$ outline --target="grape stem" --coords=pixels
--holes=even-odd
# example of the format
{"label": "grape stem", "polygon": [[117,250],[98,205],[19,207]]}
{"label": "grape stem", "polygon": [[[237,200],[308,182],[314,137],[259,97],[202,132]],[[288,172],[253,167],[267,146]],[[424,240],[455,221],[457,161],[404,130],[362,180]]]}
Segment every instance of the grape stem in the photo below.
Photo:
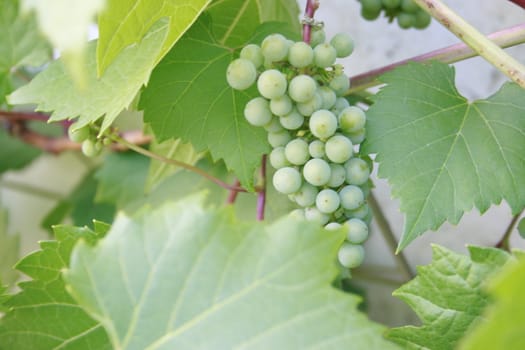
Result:
{"label": "grape stem", "polygon": [[[305,12],[304,14],[305,18],[313,19],[314,17],[315,12],[319,6],[319,2],[316,0],[307,0],[306,5]],[[303,41],[309,44],[311,40],[311,29],[312,25],[308,23],[305,22],[303,25]]]}
{"label": "grape stem", "polygon": [[515,227],[524,211],[523,209],[522,211],[513,217],[506,229],[502,237],[499,242],[495,244],[495,248],[499,248],[510,252],[510,237]]}
{"label": "grape stem", "polygon": [[[226,201],[226,204],[234,204],[236,200],[238,193],[238,191],[234,190],[230,190],[228,197]],[[233,186],[236,187],[240,187],[240,181],[237,179],[236,179]]]}
{"label": "grape stem", "polygon": [[263,221],[265,213],[266,195],[266,174],[267,156],[263,154],[261,161],[261,168],[260,173],[261,181],[262,185],[258,192],[257,203],[257,221]]}
{"label": "grape stem", "polygon": [[412,279],[415,276],[403,252],[395,253],[398,246],[398,242],[396,237],[377,200],[372,191],[369,197],[368,202],[373,212],[373,216],[387,244],[393,253],[396,263],[407,281]]}
{"label": "grape stem", "polygon": [[473,49],[478,54],[523,88],[525,88],[525,67],[482,34],[470,24],[448,7],[440,0],[413,0],[417,4],[454,34],[461,40]]}
{"label": "grape stem", "polygon": [[[441,62],[449,64],[477,56],[476,52],[464,43],[459,43],[410,58],[376,69],[354,76],[350,78],[351,83],[351,87],[346,93],[347,95],[381,84],[378,78],[381,75],[409,62],[427,62],[433,60],[437,60]],[[505,48],[514,46],[525,43],[525,24],[521,24],[493,33],[487,36],[487,37],[500,47]]]}

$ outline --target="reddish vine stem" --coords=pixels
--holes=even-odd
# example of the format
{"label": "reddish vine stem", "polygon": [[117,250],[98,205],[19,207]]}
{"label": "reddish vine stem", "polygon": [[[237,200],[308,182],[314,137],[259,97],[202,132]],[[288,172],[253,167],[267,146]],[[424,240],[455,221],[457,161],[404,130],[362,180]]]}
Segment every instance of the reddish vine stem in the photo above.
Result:
{"label": "reddish vine stem", "polygon": [[512,233],[521,216],[523,212],[522,210],[521,212],[514,216],[507,227],[502,237],[498,243],[496,243],[495,247],[498,248],[505,250],[510,252],[510,245],[509,240]]}
{"label": "reddish vine stem", "polygon": [[313,20],[313,19],[315,12],[319,6],[319,4],[317,0],[307,0],[306,5],[304,16],[303,31],[303,41],[309,44],[311,39],[311,29],[312,25],[307,21],[309,20]]}
{"label": "reddish vine stem", "polygon": [[525,9],[525,0],[510,0],[510,1],[519,6]]}
{"label": "reddish vine stem", "polygon": [[[238,191],[234,190],[230,190],[226,203],[229,204],[234,204],[234,203],[236,200],[238,193]],[[240,181],[237,179],[236,179],[233,186],[238,187],[240,187]]]}
{"label": "reddish vine stem", "polygon": [[267,156],[263,154],[261,162],[260,178],[261,176],[262,188],[258,191],[257,204],[257,220],[260,221],[264,220],[265,209],[266,199],[266,172]]}

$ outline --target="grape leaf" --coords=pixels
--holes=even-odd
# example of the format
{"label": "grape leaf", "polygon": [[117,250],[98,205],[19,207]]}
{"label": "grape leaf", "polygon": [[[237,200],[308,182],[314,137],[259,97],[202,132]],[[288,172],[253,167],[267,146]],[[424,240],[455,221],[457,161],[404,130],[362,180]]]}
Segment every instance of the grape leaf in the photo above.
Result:
{"label": "grape leaf", "polygon": [[525,238],[525,218],[522,218],[519,222],[518,226],[517,227],[519,233],[522,238]]}
{"label": "grape leaf", "polygon": [[99,238],[95,233],[86,229],[57,226],[55,230],[56,241],[44,241],[40,243],[42,250],[32,253],[21,260],[16,268],[33,279],[31,281],[18,283],[22,291],[10,297],[4,304],[8,309],[4,317],[0,319],[0,349],[52,349],[89,350],[111,349],[107,336],[103,328],[83,311],[66,291],[61,272],[68,264],[73,245],[81,238],[84,242],[94,242]]}
{"label": "grape leaf", "polygon": [[[234,57],[232,49],[221,45],[215,41],[206,17],[196,22],[193,26],[154,70],[147,88],[142,92],[139,107],[144,110],[144,119],[151,127],[156,137],[160,142],[173,138],[178,138],[191,143],[199,151],[209,150],[214,160],[223,159],[229,170],[233,170],[244,186],[253,190],[254,169],[259,166],[261,155],[270,151],[266,138],[266,132],[261,128],[254,127],[247,123],[243,114],[244,106],[254,94],[255,90],[237,91],[229,87],[225,78],[226,67]],[[280,31],[284,26],[273,25],[274,30]],[[261,31],[267,31],[270,27],[264,26]]]}
{"label": "grape leaf", "polygon": [[419,349],[440,350],[455,349],[457,344],[471,325],[481,320],[483,311],[490,302],[490,297],[482,290],[483,285],[490,276],[498,272],[512,256],[501,250],[494,248],[479,247],[469,246],[470,258],[456,253],[434,244],[433,249],[433,261],[429,266],[418,267],[418,276],[395,291],[393,295],[405,301],[416,312],[423,322],[422,327],[408,326],[392,329],[386,334],[388,338],[400,344],[406,349]]}
{"label": "grape leaf", "polygon": [[[0,127],[0,174],[6,171],[11,170],[20,169],[26,166],[41,154],[40,150],[29,145],[7,134],[4,128]],[[16,154],[16,157],[12,156]]]}
{"label": "grape leaf", "polygon": [[522,350],[525,343],[523,336],[525,333],[525,304],[523,297],[525,290],[525,260],[523,256],[519,259],[519,263],[510,265],[502,271],[501,275],[497,276],[489,285],[489,291],[495,300],[493,305],[487,309],[485,315],[485,322],[481,323],[470,332],[460,346],[460,350],[487,350],[491,349]]}
{"label": "grape leaf", "polygon": [[208,211],[201,206],[202,196],[194,197],[175,203],[171,203],[136,217],[119,216],[107,236],[95,247],[79,242],[72,253],[70,268],[65,273],[65,278],[75,299],[106,328],[114,349],[181,349],[185,348],[216,349],[296,349],[308,347],[323,348],[344,348],[349,344],[358,349],[393,349],[397,347],[381,338],[382,327],[369,321],[355,308],[360,298],[337,291],[330,284],[337,272],[334,261],[337,249],[344,239],[344,232],[330,232],[319,229],[316,225],[287,218],[267,227],[262,224],[241,223],[234,220],[230,208]]}
{"label": "grape leaf", "polygon": [[[289,23],[296,34],[300,34],[300,27],[298,19],[299,11],[297,1],[292,0],[252,0],[214,0],[207,9],[211,15],[213,19],[212,24],[213,31],[220,44],[235,47],[243,44],[250,39],[250,35],[255,31],[260,23],[271,21],[276,21]],[[232,9],[239,9],[233,12]]]}
{"label": "grape leaf", "polygon": [[97,78],[96,72],[95,41],[88,44],[85,70],[88,80],[86,89],[78,89],[60,60],[53,62],[48,68],[38,75],[27,85],[20,88],[7,97],[10,104],[38,104],[37,110],[48,112],[53,112],[49,121],[57,121],[79,117],[79,127],[86,125],[104,117],[101,132],[108,128],[122,110],[131,104],[142,85],[146,83],[151,73],[152,65],[161,47],[167,32],[168,26],[166,21],[159,21],[139,44],[128,47],[116,58],[114,64],[106,70],[102,78]]}
{"label": "grape leaf", "polygon": [[367,114],[367,140],[364,145],[365,152],[377,154],[376,160],[379,164],[379,176],[388,179],[392,187],[392,196],[400,199],[402,211],[406,213],[406,221],[403,234],[398,249],[404,248],[414,239],[429,229],[436,230],[446,219],[454,224],[458,223],[464,212],[475,206],[483,213],[493,204],[505,199],[516,214],[525,206],[525,90],[514,84],[506,84],[493,96],[485,100],[470,102],[458,93],[454,85],[454,69],[444,64],[435,62],[430,64],[411,63],[383,76],[381,80],[388,84],[379,92]]}
{"label": "grape leaf", "polygon": [[18,276],[16,272],[13,268],[19,257],[20,242],[20,238],[18,234],[14,235],[8,233],[8,225],[7,218],[8,220],[7,210],[0,208],[0,288],[3,283],[11,284],[15,282]]}
{"label": "grape leaf", "polygon": [[16,0],[0,0],[0,9],[2,9],[2,16],[0,16],[0,73],[5,72],[9,72],[12,68],[25,65],[33,66],[37,66],[42,64],[49,60],[51,55],[51,50],[48,44],[39,33],[35,19],[33,15],[19,15],[19,2]]}
{"label": "grape leaf", "polygon": [[155,53],[153,61],[148,62],[147,70],[151,70],[195,21],[211,0],[107,0],[106,5],[99,17],[99,39],[97,51],[98,72],[100,76],[112,63],[126,47],[139,42],[154,23],[161,19],[168,19],[168,29],[166,37],[161,41],[162,47]]}

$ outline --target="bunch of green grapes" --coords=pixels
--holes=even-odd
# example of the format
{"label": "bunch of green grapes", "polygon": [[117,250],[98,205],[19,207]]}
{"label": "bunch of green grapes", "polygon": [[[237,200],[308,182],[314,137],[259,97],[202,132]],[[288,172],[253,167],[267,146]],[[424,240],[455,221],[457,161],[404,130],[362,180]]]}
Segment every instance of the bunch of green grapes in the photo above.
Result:
{"label": "bunch of green grapes", "polygon": [[245,119],[254,126],[262,127],[268,131],[268,142],[273,148],[269,156],[270,163],[276,170],[273,177],[273,184],[276,190],[286,195],[300,207],[292,215],[318,222],[328,229],[337,229],[343,226],[347,229],[347,240],[341,247],[338,255],[340,263],[347,268],[359,267],[365,257],[362,244],[368,237],[369,210],[366,201],[368,193],[371,164],[370,157],[359,155],[359,144],[364,140],[366,116],[362,109],[351,105],[343,96],[351,84],[341,65],[336,64],[336,59],[349,56],[353,50],[353,40],[343,32],[334,36],[329,42],[325,42],[324,30],[317,30],[312,33],[312,41],[310,45],[304,42],[293,42],[278,33],[266,37],[260,46],[251,44],[243,48],[238,59],[231,62],[227,69],[227,81],[233,89],[244,90],[255,84],[260,95],[247,102],[244,111]]}
{"label": "bunch of green grapes", "polygon": [[361,11],[362,17],[368,20],[375,20],[380,15],[381,11],[384,11],[386,17],[388,17],[390,21],[393,21],[395,17],[399,26],[404,29],[412,28],[423,29],[429,26],[432,17],[424,11],[412,0],[359,0],[362,6]]}
{"label": "bunch of green grapes", "polygon": [[89,126],[91,125],[86,125],[79,127],[77,122],[70,125],[68,129],[68,135],[70,139],[74,142],[81,143],[81,149],[84,155],[88,157],[94,157],[100,154],[102,150],[104,145],[108,143],[109,139],[97,139],[96,131]]}

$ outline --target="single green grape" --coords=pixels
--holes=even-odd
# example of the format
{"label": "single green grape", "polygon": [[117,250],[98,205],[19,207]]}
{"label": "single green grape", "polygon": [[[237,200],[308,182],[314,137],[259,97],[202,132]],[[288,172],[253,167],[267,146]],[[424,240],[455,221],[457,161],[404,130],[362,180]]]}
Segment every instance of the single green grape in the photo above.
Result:
{"label": "single green grape", "polygon": [[360,0],[363,10],[370,11],[381,11],[383,5],[381,0]]}
{"label": "single green grape", "polygon": [[84,141],[89,138],[91,133],[89,125],[81,126],[83,127],[78,127],[79,123],[75,122],[75,123],[71,124],[68,129],[68,135],[70,140],[74,142],[79,143]]}
{"label": "single green grape", "polygon": [[294,196],[295,201],[299,206],[304,207],[309,207],[315,204],[316,198],[319,191],[317,187],[310,184],[306,182],[304,182],[298,192],[295,193]]}
{"label": "single green grape", "polygon": [[350,210],[345,210],[345,216],[348,218],[355,218],[363,220],[368,217],[369,213],[369,208],[368,206],[365,202],[364,204],[357,208],[358,209]]}
{"label": "single green grape", "polygon": [[253,44],[249,44],[242,49],[240,53],[240,58],[246,59],[250,61],[254,64],[255,68],[257,68],[261,67],[264,62],[264,56],[263,56],[261,48],[257,45]]}
{"label": "single green grape", "polygon": [[335,115],[330,111],[321,109],[313,113],[310,118],[309,123],[309,128],[313,135],[321,139],[326,139],[333,135],[337,128],[337,119]]}
{"label": "single green grape", "polygon": [[314,53],[314,62],[317,67],[324,68],[332,66],[335,62],[337,57],[337,53],[335,48],[331,44],[327,43],[323,43],[316,46],[313,51]]}
{"label": "single green grape", "polygon": [[277,98],[283,96],[286,92],[287,88],[287,84],[286,77],[279,71],[275,69],[272,69],[264,71],[257,80],[257,86],[259,93],[263,96],[268,99],[272,99]]}
{"label": "single green grape", "polygon": [[346,33],[338,33],[331,39],[330,44],[335,48],[337,57],[340,58],[348,57],[353,51],[354,47],[354,43],[351,37]]}
{"label": "single green grape", "polygon": [[270,109],[272,113],[276,115],[281,117],[286,115],[290,113],[291,112],[293,107],[293,103],[291,99],[286,95],[282,95],[282,96],[275,98],[271,99],[270,104]]}
{"label": "single green grape", "polygon": [[344,167],[340,164],[331,163],[329,164],[331,171],[331,175],[327,185],[328,186],[332,188],[336,188],[340,186],[345,182],[346,178],[346,172]]}
{"label": "single green grape", "polygon": [[320,44],[325,42],[326,38],[326,35],[324,30],[322,29],[313,29],[311,33],[311,38],[310,43],[311,47],[315,47]]}
{"label": "single green grape", "polygon": [[324,189],[317,194],[316,201],[316,206],[319,211],[326,214],[330,214],[334,212],[339,208],[340,202],[340,198],[336,191],[329,189]]}
{"label": "single green grape", "polygon": [[356,244],[360,244],[364,242],[368,237],[369,233],[368,226],[365,222],[360,219],[354,218],[348,220],[344,225],[347,229],[347,240],[351,243]]}
{"label": "single green grape", "polygon": [[291,139],[291,137],[288,131],[283,129],[283,130],[276,132],[269,132],[267,138],[270,145],[274,148],[281,146],[285,146]]}
{"label": "single green grape", "polygon": [[289,166],[291,165],[289,161],[286,158],[284,150],[284,147],[280,146],[281,147],[277,147],[272,150],[269,156],[270,163],[271,165],[274,169],[278,169]]}
{"label": "single green grape", "polygon": [[270,62],[280,61],[286,59],[289,49],[289,43],[287,39],[283,35],[279,34],[273,34],[268,36],[263,40],[261,45],[262,53],[265,59]]}
{"label": "single green grape", "polygon": [[279,192],[285,194],[291,194],[298,191],[301,186],[302,182],[300,173],[294,168],[290,167],[284,167],[279,169],[274,173],[273,180],[273,184],[275,189]]}
{"label": "single green grape", "polygon": [[266,131],[269,132],[276,132],[283,131],[283,128],[279,120],[279,117],[277,117],[273,116],[271,120],[268,124],[266,124],[263,126]]}
{"label": "single green grape", "polygon": [[269,102],[265,99],[261,97],[255,97],[246,104],[244,111],[244,115],[246,119],[251,125],[258,126],[263,126],[271,122],[272,118],[272,114],[270,110]]}
{"label": "single green grape", "polygon": [[366,121],[366,115],[364,111],[358,107],[353,106],[349,106],[342,110],[338,117],[339,125],[342,131],[346,133],[353,133],[359,131],[364,128]]}
{"label": "single green grape", "polygon": [[387,9],[396,9],[401,6],[401,0],[382,0],[383,7]]}
{"label": "single green grape", "polygon": [[335,103],[331,110],[334,114],[338,116],[346,107],[350,106],[348,100],[343,97],[337,97],[335,101]]}
{"label": "single green grape", "polygon": [[327,224],[323,227],[327,230],[334,231],[339,229],[343,226],[339,223],[335,222],[331,222]]}
{"label": "single green grape", "polygon": [[362,189],[357,186],[352,185],[348,185],[339,190],[339,194],[341,202],[341,206],[345,209],[351,210],[356,209],[362,205],[366,201]]}
{"label": "single green grape", "polygon": [[308,143],[301,139],[297,138],[287,143],[285,147],[285,154],[286,158],[291,164],[298,165],[302,165],[306,163],[310,158],[308,151]]}
{"label": "single green grape", "polygon": [[325,160],[317,158],[314,158],[307,161],[303,168],[303,175],[306,181],[311,184],[315,186],[322,186],[326,184],[330,180],[331,172],[329,164]]}
{"label": "single green grape", "polygon": [[309,145],[309,152],[312,158],[323,158],[325,155],[325,143],[319,140],[313,140]]}
{"label": "single green grape", "polygon": [[416,21],[416,17],[414,14],[406,13],[399,13],[397,17],[397,21],[400,28],[407,29],[415,25]]}
{"label": "single green grape", "polygon": [[313,49],[309,45],[304,42],[296,42],[290,47],[288,55],[288,60],[293,67],[302,68],[312,64],[314,57]]}
{"label": "single green grape", "polygon": [[366,136],[366,131],[364,128],[354,133],[346,133],[345,135],[351,140],[352,144],[357,145],[361,143],[365,140]]}
{"label": "single green grape", "polygon": [[230,63],[227,69],[226,76],[228,84],[233,88],[239,90],[244,90],[248,88],[255,82],[257,74],[256,69],[254,65],[250,60],[240,58],[235,60]]}
{"label": "single green grape", "polygon": [[352,157],[353,153],[353,146],[351,141],[346,137],[342,135],[334,135],[327,140],[325,144],[325,152],[328,159],[335,163],[344,163]]}
{"label": "single green grape", "polygon": [[401,5],[402,10],[407,13],[416,13],[421,8],[412,0],[402,0]]}
{"label": "single green grape", "polygon": [[283,117],[280,117],[279,120],[282,127],[288,130],[296,130],[300,128],[304,123],[304,116],[300,113],[294,108],[291,113]]}
{"label": "single green grape", "polygon": [[316,208],[318,207],[310,207],[304,209],[305,219],[309,221],[313,221],[319,223],[320,225],[324,225],[328,223],[330,216],[321,212]]}
{"label": "single green grape", "polygon": [[367,162],[362,159],[358,158],[352,158],[347,161],[344,166],[346,173],[346,183],[353,185],[361,185],[365,184],[368,180],[370,175],[370,169]]}
{"label": "single green grape", "polygon": [[431,22],[432,18],[429,14],[422,10],[420,10],[415,14],[415,18],[414,27],[419,29],[423,29],[427,27]]}
{"label": "single green grape", "polygon": [[322,106],[323,101],[321,96],[320,94],[316,92],[313,98],[305,102],[299,103],[296,104],[297,109],[302,115],[307,116],[311,116],[315,111],[319,110]]}
{"label": "single green grape", "polygon": [[347,268],[355,268],[359,266],[363,263],[365,255],[364,248],[360,245],[356,245],[346,242],[340,247],[338,254],[338,259],[341,265]]}
{"label": "single green grape", "polygon": [[319,108],[330,110],[335,105],[337,98],[337,97],[335,93],[330,87],[326,86],[321,86],[323,87],[318,88],[317,93],[321,96],[322,102],[321,107]]}
{"label": "single green grape", "polygon": [[315,80],[311,77],[307,75],[298,75],[291,80],[288,89],[289,96],[296,102],[306,102],[310,100],[314,97],[317,87]]}
{"label": "single green grape", "polygon": [[97,146],[96,141],[90,138],[88,138],[82,142],[81,147],[82,153],[87,157],[93,157],[97,156],[100,152],[101,148]]}
{"label": "single green grape", "polygon": [[344,95],[349,88],[350,86],[350,82],[349,77],[344,74],[343,74],[336,76],[330,81],[329,85],[336,94],[338,97]]}

